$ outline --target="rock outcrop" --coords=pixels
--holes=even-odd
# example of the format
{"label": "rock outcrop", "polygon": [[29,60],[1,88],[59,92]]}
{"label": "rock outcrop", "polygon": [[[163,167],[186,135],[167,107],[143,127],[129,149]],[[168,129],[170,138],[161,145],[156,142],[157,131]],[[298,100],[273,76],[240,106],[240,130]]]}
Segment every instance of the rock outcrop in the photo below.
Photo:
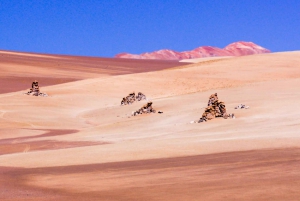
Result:
{"label": "rock outcrop", "polygon": [[40,92],[40,90],[39,85],[37,80],[35,80],[34,82],[33,80],[31,87],[27,93],[25,93],[26,95],[39,96],[49,96],[45,93]]}
{"label": "rock outcrop", "polygon": [[146,104],[138,110],[134,112],[132,112],[132,116],[136,116],[138,115],[150,113],[155,113],[156,111],[154,110],[152,106],[152,102],[149,102]]}
{"label": "rock outcrop", "polygon": [[143,93],[139,92],[138,93],[137,97],[136,95],[135,97],[135,92],[131,93],[127,96],[123,98],[121,102],[121,106],[125,105],[129,105],[135,102],[135,101],[139,101],[146,100],[146,97]]}
{"label": "rock outcrop", "polygon": [[144,59],[148,59],[169,60],[176,60],[189,59],[207,57],[230,56],[240,56],[256,54],[269,53],[271,51],[252,42],[236,42],[229,45],[222,49],[220,48],[208,46],[199,47],[193,50],[189,51],[179,52],[167,49],[156,51],[149,53],[143,53],[139,55],[126,53],[121,53],[116,55],[115,57],[118,58]]}
{"label": "rock outcrop", "polygon": [[217,93],[213,94],[209,97],[209,99],[208,104],[204,111],[204,112],[199,120],[192,122],[194,123],[198,123],[205,122],[212,119],[220,117],[222,117],[226,119],[229,118],[235,118],[234,114],[227,114],[225,103],[221,101],[219,101],[217,94]]}

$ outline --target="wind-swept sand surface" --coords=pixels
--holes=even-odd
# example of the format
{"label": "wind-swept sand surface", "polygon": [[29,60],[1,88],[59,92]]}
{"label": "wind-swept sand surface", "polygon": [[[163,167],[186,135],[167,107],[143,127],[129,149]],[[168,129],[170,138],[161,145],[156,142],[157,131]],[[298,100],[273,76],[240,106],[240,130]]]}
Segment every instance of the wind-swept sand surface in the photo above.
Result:
{"label": "wind-swept sand surface", "polygon": [[[35,57],[24,54],[10,54],[12,58],[9,65],[16,65],[11,72],[4,62],[0,66],[7,69],[5,76],[15,74],[21,77],[23,72],[19,67],[26,69],[37,70],[40,83],[52,69],[51,79],[66,79],[63,84],[56,83],[42,88],[50,97],[35,97],[22,95],[22,91],[0,94],[0,200],[297,200],[300,195],[300,58],[300,52],[285,52],[220,59],[184,65],[159,65],[161,61],[141,61],[88,58],[80,57],[83,66],[98,64],[102,61],[119,63],[106,71],[101,68],[84,67],[72,68],[76,65],[77,57],[72,58],[72,64],[53,68],[48,63],[63,62],[62,58],[52,55]],[[235,113],[237,119],[216,119],[200,124],[189,123],[200,118],[207,103],[209,95],[216,92],[225,103],[229,113]],[[131,112],[141,107],[146,101],[137,102],[128,106],[120,106],[121,99],[132,91],[144,93],[153,103],[154,108],[163,112],[132,117]],[[233,108],[241,103],[249,105],[250,109],[237,110]],[[41,60],[41,66],[33,65],[32,58]]]}
{"label": "wind-swept sand surface", "polygon": [[6,93],[20,90],[24,90],[25,85],[28,89],[32,80],[39,79],[41,87],[45,86],[64,83],[79,80],[90,78],[96,78],[113,75],[128,74],[145,72],[159,70],[181,65],[184,65],[176,61],[161,61],[157,60],[151,62],[132,59],[118,59],[74,56],[58,55],[51,55],[28,53],[5,51],[0,51],[0,87],[0,93]]}

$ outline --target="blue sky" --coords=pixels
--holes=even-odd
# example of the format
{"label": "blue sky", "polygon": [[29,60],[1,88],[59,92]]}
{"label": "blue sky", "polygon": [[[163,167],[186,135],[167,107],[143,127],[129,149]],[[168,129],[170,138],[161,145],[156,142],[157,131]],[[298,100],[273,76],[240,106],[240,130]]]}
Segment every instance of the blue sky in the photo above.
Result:
{"label": "blue sky", "polygon": [[222,48],[233,42],[240,41],[250,41],[267,48],[274,52],[300,50],[300,0],[176,0],[85,0],[0,0],[0,49],[31,52],[108,57],[112,57],[116,54],[123,52],[136,53],[149,52],[161,49],[172,49],[178,51],[190,50],[200,46],[208,45]]}

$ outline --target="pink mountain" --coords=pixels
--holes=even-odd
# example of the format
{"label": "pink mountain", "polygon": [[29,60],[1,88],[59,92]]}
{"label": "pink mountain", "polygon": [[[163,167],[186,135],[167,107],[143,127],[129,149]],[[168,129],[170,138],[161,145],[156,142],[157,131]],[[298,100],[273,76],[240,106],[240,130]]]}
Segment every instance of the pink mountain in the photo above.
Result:
{"label": "pink mountain", "polygon": [[144,59],[149,59],[172,60],[177,60],[197,58],[207,57],[230,56],[240,56],[256,54],[269,53],[271,51],[267,49],[255,44],[252,42],[236,42],[229,45],[222,49],[215,47],[207,46],[199,47],[193,50],[189,51],[179,52],[167,49],[156,51],[149,53],[143,53],[139,55],[136,54],[122,53],[115,55],[116,58],[121,58]]}

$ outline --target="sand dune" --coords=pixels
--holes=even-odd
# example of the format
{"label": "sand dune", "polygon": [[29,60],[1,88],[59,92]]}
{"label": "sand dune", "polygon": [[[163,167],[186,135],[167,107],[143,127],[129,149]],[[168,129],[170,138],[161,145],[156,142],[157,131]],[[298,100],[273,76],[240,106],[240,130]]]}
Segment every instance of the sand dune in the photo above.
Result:
{"label": "sand dune", "polygon": [[0,82],[1,86],[0,93],[5,93],[22,90],[27,83],[37,79],[41,81],[41,86],[45,86],[64,83],[79,80],[90,78],[96,78],[113,75],[128,74],[146,72],[165,69],[183,64],[176,61],[160,61],[158,60],[149,62],[147,61],[141,61],[130,59],[117,59],[89,57],[58,55],[52,55],[16,52],[4,51],[0,51]]}
{"label": "sand dune", "polygon": [[[124,60],[62,56],[58,55],[40,56],[0,53],[7,56],[1,62],[0,67],[5,69],[0,76],[14,76],[11,83],[26,76],[30,80],[30,72],[36,72],[40,80],[51,75],[51,79],[63,79],[61,83],[54,81],[41,89],[50,97],[35,97],[23,95],[21,91],[0,94],[0,174],[1,200],[204,200],[297,200],[299,193],[300,137],[300,107],[298,103],[300,99],[300,52],[289,52],[226,58],[201,62],[180,66],[180,62],[170,62],[139,60]],[[235,113],[236,119],[217,119],[201,124],[190,124],[190,121],[200,118],[209,95],[216,92],[226,104],[227,110]],[[145,93],[156,110],[162,110],[163,114],[153,114],[131,117],[131,112],[141,107],[147,101],[137,102],[128,106],[120,106],[121,98],[133,91]],[[235,110],[233,107],[241,103],[249,105],[249,110]],[[18,87],[28,88],[29,83],[25,80]],[[60,63],[62,67],[53,67],[53,63]],[[107,64],[110,68],[104,69]]]}

